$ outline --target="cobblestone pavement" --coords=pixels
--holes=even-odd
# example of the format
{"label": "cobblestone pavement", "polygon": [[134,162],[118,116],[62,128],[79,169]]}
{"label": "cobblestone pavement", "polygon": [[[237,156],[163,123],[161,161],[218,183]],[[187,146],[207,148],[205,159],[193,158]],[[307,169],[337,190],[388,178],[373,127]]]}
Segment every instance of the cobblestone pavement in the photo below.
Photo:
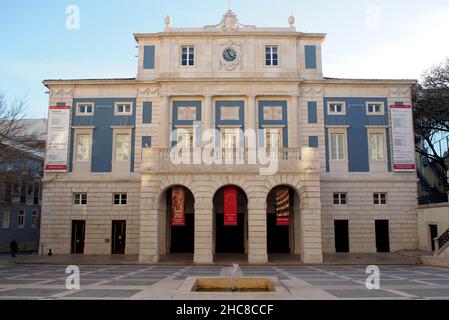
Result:
{"label": "cobblestone pavement", "polygon": [[63,266],[52,266],[2,265],[0,269],[0,299],[168,299],[250,299],[287,299],[291,300],[312,299],[449,299],[449,269],[418,266],[381,266],[381,290],[367,290],[365,284],[367,276],[365,267],[359,266],[292,267],[241,267],[245,277],[265,277],[278,278],[282,286],[282,290],[274,293],[202,293],[190,292],[190,288],[185,286],[192,277],[218,277],[224,268],[220,266],[197,267],[193,266],[184,267],[164,266],[80,266],[81,290],[67,290],[65,284],[67,275]]}

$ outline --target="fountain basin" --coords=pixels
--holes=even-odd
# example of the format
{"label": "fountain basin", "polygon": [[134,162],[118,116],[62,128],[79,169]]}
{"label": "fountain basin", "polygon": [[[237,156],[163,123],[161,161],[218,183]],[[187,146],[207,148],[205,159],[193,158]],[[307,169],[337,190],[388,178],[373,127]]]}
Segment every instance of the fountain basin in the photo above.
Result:
{"label": "fountain basin", "polygon": [[235,290],[232,290],[230,284],[234,282],[232,278],[220,277],[222,278],[197,278],[192,288],[192,291],[197,292],[276,292],[275,288],[269,278],[240,278],[235,280]]}

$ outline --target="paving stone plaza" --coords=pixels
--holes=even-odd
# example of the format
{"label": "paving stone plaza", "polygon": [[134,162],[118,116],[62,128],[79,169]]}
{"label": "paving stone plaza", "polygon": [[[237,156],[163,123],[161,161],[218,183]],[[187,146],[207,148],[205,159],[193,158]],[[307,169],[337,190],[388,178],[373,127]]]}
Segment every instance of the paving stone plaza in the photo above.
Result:
{"label": "paving stone plaza", "polygon": [[355,299],[370,300],[389,299],[411,300],[424,299],[449,299],[449,269],[418,266],[381,266],[380,290],[368,290],[364,284],[368,276],[364,266],[282,267],[263,267],[243,266],[242,270],[245,277],[263,277],[278,278],[282,290],[272,293],[200,293],[192,292],[187,284],[192,278],[203,277],[219,277],[224,267],[218,266],[202,267],[191,266],[187,267],[177,266],[80,266],[80,290],[67,290],[65,285],[67,276],[65,266],[37,265],[0,265],[0,300],[19,299],[71,300],[86,299],[126,299],[137,300],[172,299],[179,300],[202,299],[227,300],[231,299],[246,300],[316,300]]}

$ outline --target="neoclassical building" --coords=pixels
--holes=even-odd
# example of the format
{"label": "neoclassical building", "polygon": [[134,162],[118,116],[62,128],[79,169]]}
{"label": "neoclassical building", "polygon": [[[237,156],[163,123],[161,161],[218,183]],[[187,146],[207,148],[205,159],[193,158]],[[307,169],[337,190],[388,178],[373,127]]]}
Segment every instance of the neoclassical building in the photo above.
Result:
{"label": "neoclassical building", "polygon": [[[275,255],[282,254],[306,263],[322,263],[324,253],[346,252],[365,253],[413,249],[417,248],[417,180],[415,171],[410,106],[412,80],[335,79],[323,77],[321,47],[326,34],[297,32],[294,17],[288,19],[289,27],[265,28],[241,24],[233,12],[228,10],[219,24],[197,28],[172,28],[170,17],[166,17],[164,32],[134,35],[139,50],[137,78],[113,79],[45,80],[50,96],[49,146],[44,184],[41,232],[41,247],[56,254],[138,254],[140,263],[155,263],[181,253],[196,263],[213,263],[223,255],[244,257],[250,264],[265,264]],[[279,190],[284,190],[289,218],[285,224],[278,223]],[[233,225],[227,225],[229,206],[226,201],[227,190],[235,190],[236,212]],[[172,222],[177,202],[183,205],[181,226]]]}

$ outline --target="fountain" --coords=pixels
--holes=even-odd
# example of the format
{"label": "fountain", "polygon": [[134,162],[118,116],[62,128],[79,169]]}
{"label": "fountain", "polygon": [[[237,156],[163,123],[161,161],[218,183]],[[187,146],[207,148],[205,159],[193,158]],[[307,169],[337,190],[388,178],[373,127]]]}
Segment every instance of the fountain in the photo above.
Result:
{"label": "fountain", "polygon": [[238,264],[233,264],[232,267],[227,267],[223,268],[220,274],[220,277],[214,278],[197,278],[193,286],[192,291],[201,292],[275,292],[274,286],[268,278],[244,278],[242,270]]}

